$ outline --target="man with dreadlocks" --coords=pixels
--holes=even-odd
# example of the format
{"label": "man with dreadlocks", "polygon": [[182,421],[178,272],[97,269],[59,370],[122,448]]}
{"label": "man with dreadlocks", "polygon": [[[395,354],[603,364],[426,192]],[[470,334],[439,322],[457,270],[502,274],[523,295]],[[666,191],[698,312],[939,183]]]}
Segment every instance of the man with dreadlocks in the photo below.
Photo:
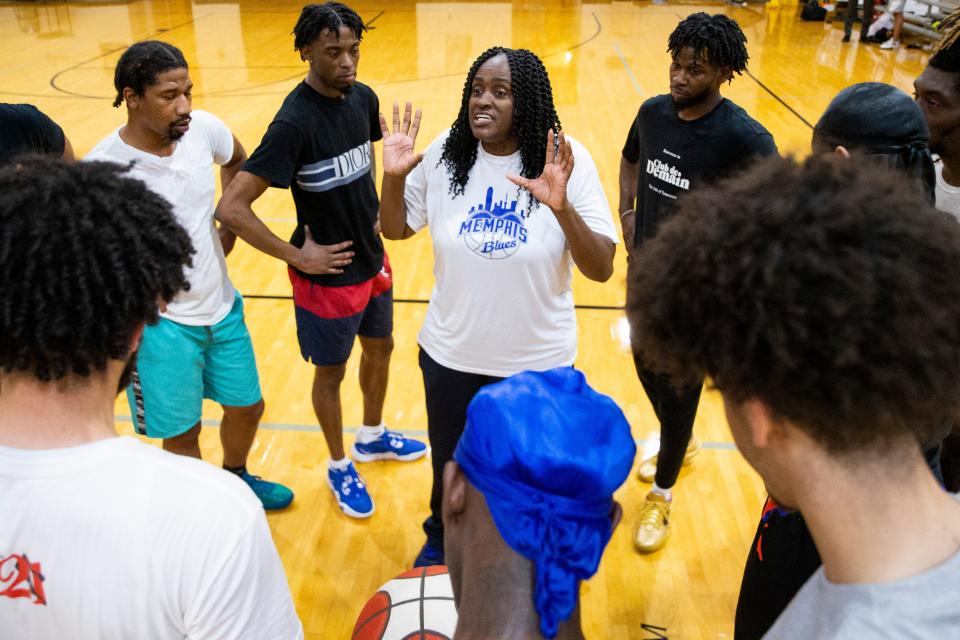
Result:
{"label": "man with dreadlocks", "polygon": [[[670,71],[670,93],[649,99],[641,107],[631,127],[622,152],[620,171],[620,217],[624,238],[628,248],[628,268],[634,264],[629,254],[639,250],[643,243],[653,237],[662,221],[671,214],[678,197],[743,167],[751,158],[778,153],[771,134],[740,107],[720,95],[720,87],[747,68],[746,38],[738,24],[727,16],[696,13],[683,20],[669,37]],[[700,451],[700,442],[691,435],[703,380],[677,381],[659,371],[656,362],[644,362],[635,351],[634,359],[639,378],[660,422],[660,453],[642,462],[637,472],[640,480],[654,483],[641,508],[634,536],[635,547],[642,552],[652,552],[662,547],[669,538],[672,491],[681,467]]]}
{"label": "man with dreadlocks", "polygon": [[202,402],[207,397],[224,407],[220,435],[224,453],[222,466],[245,481],[268,510],[287,507],[294,498],[291,489],[250,474],[245,466],[264,408],[252,343],[244,319],[242,298],[230,281],[225,260],[235,241],[235,235],[214,223],[215,183],[212,165],[221,165],[221,182],[226,189],[246,158],[244,148],[223,122],[206,111],[192,111],[192,85],[186,60],[179,49],[162,41],[145,41],[134,44],[121,55],[115,71],[116,106],[125,105],[128,121],[95,146],[85,158],[133,165],[130,173],[171,202],[178,220],[190,234],[196,254],[188,274],[189,286],[165,307],[158,324],[146,327],[138,353],[137,367],[127,395],[137,432],[162,439],[165,450],[199,458]]}
{"label": "man with dreadlocks", "polygon": [[539,371],[572,365],[576,356],[576,320],[571,285],[574,264],[589,279],[604,283],[612,274],[617,232],[593,161],[587,149],[561,132],[548,74],[541,60],[531,51],[492,47],[475,60],[465,81],[459,113],[450,130],[440,135],[422,155],[412,153],[421,118],[419,109],[412,120],[409,102],[401,125],[398,105],[393,106],[393,134],[381,115],[384,143],[384,171],[381,214],[385,237],[404,239],[429,225],[433,242],[436,283],[419,340],[433,467],[431,514],[424,523],[427,540],[415,562],[416,566],[444,563],[442,514],[443,466],[450,460],[463,430],[470,401],[483,386],[525,370]]}
{"label": "man with dreadlocks", "polygon": [[[295,48],[310,67],[306,77],[286,98],[260,144],[221,200],[216,217],[251,245],[288,263],[293,290],[298,338],[303,359],[314,364],[312,402],[329,450],[328,481],[338,505],[347,516],[363,519],[373,514],[374,505],[363,481],[344,451],[340,389],[349,356],[357,335],[363,350],[358,374],[363,398],[363,426],[358,429],[351,456],[361,462],[383,459],[410,461],[425,456],[426,445],[385,428],[382,417],[393,343],[392,272],[378,231],[378,202],[374,180],[375,158],[372,143],[380,139],[378,98],[370,88],[356,81],[362,35],[367,28],[357,13],[341,3],[305,5],[294,28]],[[291,189],[299,221],[289,243],[277,237],[255,215],[250,205],[270,186]]]}

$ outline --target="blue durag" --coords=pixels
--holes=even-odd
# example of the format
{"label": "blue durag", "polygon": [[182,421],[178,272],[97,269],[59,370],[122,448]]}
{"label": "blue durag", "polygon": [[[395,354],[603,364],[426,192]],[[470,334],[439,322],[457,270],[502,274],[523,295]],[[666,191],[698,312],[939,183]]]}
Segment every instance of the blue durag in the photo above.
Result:
{"label": "blue durag", "polygon": [[534,604],[539,617],[541,633],[547,638],[555,638],[560,623],[571,616],[578,600],[578,582],[594,575],[612,532],[613,492],[627,479],[637,450],[626,419],[614,400],[591,389],[582,374],[569,366],[542,372],[525,372],[481,389],[468,407],[466,427],[453,456],[473,486],[484,495],[496,527],[509,547],[536,565]]}

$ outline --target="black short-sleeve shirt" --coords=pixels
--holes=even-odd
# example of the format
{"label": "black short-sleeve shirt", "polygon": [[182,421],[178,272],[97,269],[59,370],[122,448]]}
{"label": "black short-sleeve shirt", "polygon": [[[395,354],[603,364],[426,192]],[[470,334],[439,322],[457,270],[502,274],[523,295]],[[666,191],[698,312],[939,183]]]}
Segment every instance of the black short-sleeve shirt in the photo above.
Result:
{"label": "black short-sleeve shirt", "polygon": [[322,286],[345,286],[365,281],[376,275],[383,266],[383,244],[374,228],[379,206],[371,165],[372,143],[382,138],[379,122],[379,103],[376,94],[368,87],[358,82],[341,100],[324,96],[302,81],[286,98],[259,145],[244,165],[244,170],[270,181],[272,186],[291,189],[297,214],[297,226],[289,242],[300,248],[304,242],[304,225],[308,225],[315,242],[326,245],[352,240],[353,261],[341,274],[329,275],[300,274]]}
{"label": "black short-sleeve shirt", "polygon": [[0,165],[7,163],[16,155],[29,152],[50,154],[61,156],[65,148],[65,136],[60,126],[34,106],[27,104],[0,104]]}
{"label": "black short-sleeve shirt", "polygon": [[627,161],[640,164],[636,204],[635,246],[652,237],[664,219],[668,218],[677,198],[683,194],[744,167],[752,157],[777,154],[777,148],[771,135],[763,126],[730,100],[724,99],[709,113],[694,121],[681,120],[671,96],[667,94],[648,99],[641,107],[632,125],[622,152]]}

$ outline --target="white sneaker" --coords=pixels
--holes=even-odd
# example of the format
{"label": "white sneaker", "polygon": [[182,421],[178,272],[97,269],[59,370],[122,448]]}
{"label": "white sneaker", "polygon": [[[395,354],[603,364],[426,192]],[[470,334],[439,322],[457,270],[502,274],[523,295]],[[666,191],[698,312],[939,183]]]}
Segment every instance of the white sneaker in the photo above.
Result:
{"label": "white sneaker", "polygon": [[900,41],[890,38],[884,42],[880,45],[880,49],[889,50],[898,49],[900,45]]}

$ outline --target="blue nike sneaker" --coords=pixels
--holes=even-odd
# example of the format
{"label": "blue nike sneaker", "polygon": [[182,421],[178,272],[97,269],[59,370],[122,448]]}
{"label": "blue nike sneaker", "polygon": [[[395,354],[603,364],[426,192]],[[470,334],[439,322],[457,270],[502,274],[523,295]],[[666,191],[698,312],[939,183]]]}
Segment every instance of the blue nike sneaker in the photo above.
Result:
{"label": "blue nike sneaker", "polygon": [[366,518],[373,514],[374,506],[371,498],[362,479],[357,472],[352,462],[350,462],[346,470],[340,471],[332,468],[328,469],[328,481],[339,506],[346,515],[356,518]]}
{"label": "blue nike sneaker", "polygon": [[266,481],[259,477],[244,471],[238,475],[252,490],[261,502],[265,510],[276,510],[285,508],[290,505],[293,500],[294,496],[293,492],[288,488],[282,484]]}
{"label": "blue nike sneaker", "polygon": [[352,449],[352,457],[359,462],[368,462],[386,459],[404,461],[411,461],[423,457],[427,451],[427,445],[420,441],[407,438],[400,433],[385,429],[380,437],[368,443],[355,442]]}

